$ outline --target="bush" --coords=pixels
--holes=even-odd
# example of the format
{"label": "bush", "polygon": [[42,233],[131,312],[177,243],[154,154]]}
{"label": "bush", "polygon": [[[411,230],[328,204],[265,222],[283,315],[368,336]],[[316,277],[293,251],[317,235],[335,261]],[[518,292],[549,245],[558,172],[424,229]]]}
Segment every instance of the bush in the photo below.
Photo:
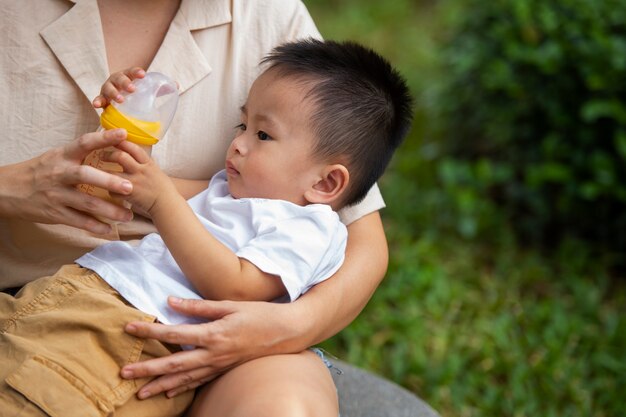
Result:
{"label": "bush", "polygon": [[433,102],[437,118],[435,137],[441,144],[440,155],[448,169],[442,179],[447,184],[467,181],[449,173],[475,173],[469,182],[504,208],[522,238],[527,242],[550,244],[569,236],[585,239],[600,247],[613,249],[614,261],[625,264],[626,238],[626,11],[622,0],[496,0],[488,2],[468,0],[455,15],[441,53],[440,84],[434,90]]}

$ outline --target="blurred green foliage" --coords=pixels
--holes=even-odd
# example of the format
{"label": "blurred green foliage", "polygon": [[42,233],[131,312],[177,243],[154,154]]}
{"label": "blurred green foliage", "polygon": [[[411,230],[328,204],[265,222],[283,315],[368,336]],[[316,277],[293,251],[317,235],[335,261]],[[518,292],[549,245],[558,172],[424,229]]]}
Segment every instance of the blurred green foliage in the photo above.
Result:
{"label": "blurred green foliage", "polygon": [[[593,200],[589,216],[602,230],[605,201],[619,201],[624,184],[623,122],[620,107],[624,105],[623,52],[626,7],[618,1],[495,0],[489,3],[470,0],[397,0],[389,3],[372,0],[304,0],[325,38],[356,40],[386,55],[406,77],[417,102],[414,127],[380,183],[388,206],[382,213],[390,247],[390,264],[387,276],[358,320],[323,345],[336,356],[384,375],[414,392],[444,416],[622,416],[626,402],[621,392],[626,385],[626,290],[623,278],[610,269],[615,260],[575,233],[554,241],[552,249],[523,244],[517,239],[519,226],[533,225],[538,232],[529,241],[544,239],[542,227],[568,219],[542,210],[557,202],[556,210],[578,210]],[[518,212],[510,197],[528,200],[528,212]],[[599,186],[597,193],[585,194],[579,186],[590,182]],[[612,232],[624,238],[625,228],[614,222]],[[535,135],[539,120],[548,133]],[[566,88],[579,83],[585,87],[581,91]],[[609,21],[623,32],[611,32]]]}
{"label": "blurred green foliage", "polygon": [[467,0],[447,25],[450,29],[443,44],[440,62],[439,88],[434,92],[432,103],[438,117],[437,145],[441,157],[445,157],[442,166],[445,182],[455,184],[471,182],[478,195],[490,197],[513,220],[517,234],[527,241],[552,245],[567,236],[581,238],[605,250],[612,249],[615,263],[626,263],[626,61],[626,3],[622,0],[499,0],[490,2]]}

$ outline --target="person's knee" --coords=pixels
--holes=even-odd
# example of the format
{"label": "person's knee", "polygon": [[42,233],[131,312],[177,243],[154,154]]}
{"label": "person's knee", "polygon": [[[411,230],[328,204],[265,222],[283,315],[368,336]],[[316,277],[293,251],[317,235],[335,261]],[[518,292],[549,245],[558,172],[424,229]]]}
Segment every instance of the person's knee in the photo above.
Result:
{"label": "person's knee", "polygon": [[336,408],[330,401],[315,401],[309,396],[300,394],[296,395],[292,395],[292,393],[285,393],[273,398],[264,398],[259,401],[241,401],[247,403],[240,406],[233,414],[233,416],[248,417],[338,417],[338,405]]}
{"label": "person's knee", "polygon": [[313,409],[312,405],[307,403],[301,399],[289,397],[289,398],[276,399],[276,403],[269,407],[263,415],[265,417],[311,417],[325,414],[319,414]]}
{"label": "person's knee", "polygon": [[[314,391],[306,390],[296,384],[290,387],[283,386],[280,390],[261,387],[257,390],[250,390],[236,401],[222,397],[223,401],[216,399],[209,404],[204,404],[204,413],[193,413],[194,417],[203,417],[217,415],[223,416],[250,417],[338,417],[338,400],[334,392],[330,393],[325,390]],[[216,408],[221,410],[218,414],[214,414]]]}
{"label": "person's knee", "polygon": [[283,416],[294,417],[338,417],[338,402],[336,390],[330,374],[321,360],[309,351],[294,355],[283,355],[261,358],[244,364],[232,370],[208,385],[197,394],[193,406],[187,417],[224,417],[228,416],[247,417],[279,417]]}

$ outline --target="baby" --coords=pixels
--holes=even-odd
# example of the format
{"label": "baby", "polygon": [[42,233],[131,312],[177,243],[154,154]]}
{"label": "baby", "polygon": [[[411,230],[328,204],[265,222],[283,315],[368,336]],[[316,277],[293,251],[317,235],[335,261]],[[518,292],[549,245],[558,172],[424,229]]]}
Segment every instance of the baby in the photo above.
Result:
{"label": "baby", "polygon": [[[0,409],[12,411],[30,407],[55,416],[58,411],[50,398],[56,395],[74,399],[77,408],[131,414],[139,381],[121,379],[118,372],[124,365],[148,357],[164,356],[180,348],[124,334],[123,327],[129,321],[142,320],[176,324],[194,321],[169,309],[166,297],[248,300],[292,301],[316,284],[332,276],[342,263],[348,235],[335,210],[359,202],[380,176],[410,127],[412,101],[403,79],[381,56],[356,44],[307,40],[281,45],[262,61],[267,67],[252,86],[246,102],[241,108],[241,122],[226,155],[225,169],[213,176],[207,189],[186,202],[171,180],[140,147],[126,141],[107,156],[109,161],[119,163],[133,186],[132,195],[124,197],[138,210],[150,216],[159,233],[146,236],[137,246],[124,242],[106,243],[50,276],[31,282],[15,298],[0,294],[0,380]],[[232,369],[199,392],[189,415],[230,415],[239,412],[239,404],[248,402],[248,410],[263,410],[264,404],[252,395],[255,383],[274,384],[286,403],[295,399],[315,416],[338,415],[337,395],[323,362],[309,351],[298,354],[256,359]],[[190,405],[192,393],[172,398],[167,406],[158,405],[164,398],[155,397],[154,415],[179,415]],[[291,373],[278,372],[282,368],[299,370]],[[284,415],[292,415],[290,407],[284,407]],[[283,390],[286,381],[291,391]]]}

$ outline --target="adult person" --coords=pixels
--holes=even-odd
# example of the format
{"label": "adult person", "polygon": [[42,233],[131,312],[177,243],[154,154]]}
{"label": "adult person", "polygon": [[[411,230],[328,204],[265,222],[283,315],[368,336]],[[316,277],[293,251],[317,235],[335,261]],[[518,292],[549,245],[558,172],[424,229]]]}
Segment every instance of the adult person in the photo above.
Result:
{"label": "adult person", "polygon": [[[48,274],[96,246],[111,239],[133,240],[155,230],[149,220],[120,208],[75,191],[76,184],[89,183],[120,193],[128,192],[127,183],[104,172],[79,166],[82,160],[91,150],[117,143],[123,139],[112,133],[95,133],[99,123],[90,100],[98,95],[101,83],[113,72],[136,66],[162,72],[179,81],[181,95],[177,115],[164,141],[155,146],[152,154],[167,174],[176,178],[182,194],[190,197],[206,186],[207,179],[218,170],[238,117],[237,110],[260,69],[257,62],[275,45],[293,39],[320,35],[301,1],[191,0],[1,0],[0,5],[0,88],[0,118],[3,128],[0,158],[0,288],[17,287],[31,279]],[[195,345],[199,348],[125,369],[123,375],[130,378],[162,374],[142,389],[141,398],[166,392],[170,397],[203,383],[236,364],[268,354],[299,351],[337,333],[359,313],[383,277],[387,264],[387,247],[378,211],[384,204],[375,188],[362,204],[343,213],[349,235],[346,262],[332,279],[318,286],[296,302],[290,304],[215,302],[185,302],[172,306],[181,312],[216,320],[210,323],[182,328],[130,325],[128,331],[169,342]],[[115,229],[94,219],[93,214],[121,222]]]}
{"label": "adult person", "polygon": [[[241,110],[241,122],[227,151],[224,169],[212,177],[208,188],[186,201],[171,180],[140,147],[127,141],[102,156],[119,164],[134,187],[127,200],[150,216],[159,233],[146,236],[136,245],[116,240],[99,246],[50,277],[43,277],[25,285],[17,297],[0,293],[0,409],[13,416],[34,402],[54,415],[80,405],[83,411],[106,408],[108,414],[132,414],[127,406],[143,408],[134,398],[138,386],[120,377],[120,367],[137,360],[144,351],[169,355],[173,345],[154,346],[123,332],[126,322],[138,319],[172,324],[197,323],[193,317],[176,315],[166,304],[167,295],[197,299],[274,300],[293,301],[313,286],[330,278],[343,262],[348,232],[335,211],[361,200],[383,172],[392,155],[407,134],[412,119],[411,100],[406,83],[383,57],[357,44],[307,39],[280,45],[264,60],[268,67],[254,83]],[[294,354],[268,356],[249,361],[229,370],[194,394],[174,397],[181,403],[157,396],[148,401],[166,400],[158,416],[171,417],[182,413],[194,402],[188,416],[335,416],[339,413],[336,388],[318,349]],[[67,400],[53,404],[39,399],[50,390],[47,384],[19,383],[44,378],[60,366],[82,381],[91,398],[100,399],[91,403],[76,395],[76,384],[58,384],[54,395]],[[117,72],[111,78],[129,79]]]}

